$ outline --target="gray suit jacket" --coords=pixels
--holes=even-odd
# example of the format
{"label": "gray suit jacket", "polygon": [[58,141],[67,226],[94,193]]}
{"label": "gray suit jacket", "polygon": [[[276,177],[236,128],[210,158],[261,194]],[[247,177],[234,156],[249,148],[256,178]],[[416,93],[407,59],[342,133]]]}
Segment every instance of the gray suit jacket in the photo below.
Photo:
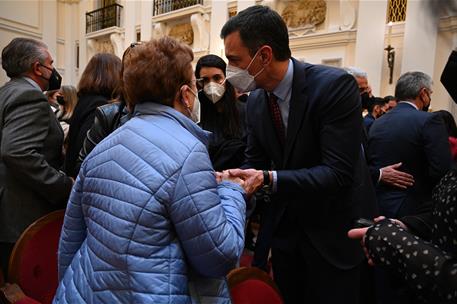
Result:
{"label": "gray suit jacket", "polygon": [[63,132],[43,93],[23,78],[11,80],[0,88],[0,226],[0,242],[15,242],[28,225],[40,217],[56,209],[64,208],[72,185],[71,179],[58,170],[62,164],[62,154]]}

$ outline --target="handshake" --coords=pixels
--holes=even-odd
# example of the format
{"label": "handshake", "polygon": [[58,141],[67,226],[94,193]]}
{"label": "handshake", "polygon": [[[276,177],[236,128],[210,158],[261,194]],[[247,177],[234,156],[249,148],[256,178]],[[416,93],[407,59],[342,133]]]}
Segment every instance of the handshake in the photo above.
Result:
{"label": "handshake", "polygon": [[[231,169],[220,172],[216,172],[216,179],[218,183],[224,181],[228,181],[236,183],[240,185],[245,191],[248,198],[249,198],[257,191],[264,186],[264,171],[260,170],[250,169],[242,170],[244,169]],[[272,180],[272,175],[271,171],[268,171],[269,176],[268,176],[270,183]]]}

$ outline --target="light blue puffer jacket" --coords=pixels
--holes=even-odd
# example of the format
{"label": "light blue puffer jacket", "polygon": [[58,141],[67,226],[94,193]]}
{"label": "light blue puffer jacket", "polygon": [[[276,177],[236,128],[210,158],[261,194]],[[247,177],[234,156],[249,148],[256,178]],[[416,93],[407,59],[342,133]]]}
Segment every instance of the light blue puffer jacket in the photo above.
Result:
{"label": "light blue puffer jacket", "polygon": [[153,103],[137,104],[135,116],[123,126],[97,145],[83,164],[69,200],[60,241],[58,255],[60,283],[53,303],[231,303],[224,276],[235,266],[243,250],[244,240],[245,206],[242,187],[226,181],[218,185],[205,146],[209,135],[183,115],[169,107]]}

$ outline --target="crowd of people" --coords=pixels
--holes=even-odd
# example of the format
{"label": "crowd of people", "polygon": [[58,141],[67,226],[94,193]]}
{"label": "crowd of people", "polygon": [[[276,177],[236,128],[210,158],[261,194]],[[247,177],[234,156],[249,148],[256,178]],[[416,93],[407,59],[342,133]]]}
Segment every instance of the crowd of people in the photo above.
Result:
{"label": "crowd of people", "polygon": [[[228,20],[221,30],[227,62],[213,54],[199,58],[193,70],[194,55],[190,47],[168,37],[130,44],[121,58],[103,53],[94,55],[87,64],[77,87],[63,85],[46,45],[30,38],[15,38],[2,50],[2,66],[11,80],[0,88],[0,267],[7,274],[9,256],[20,234],[36,219],[56,209],[67,208],[58,249],[59,284],[53,303],[231,303],[225,275],[237,265],[246,246],[254,251],[252,265],[271,272],[285,303],[438,303],[454,303],[457,299],[457,127],[452,114],[446,111],[429,112],[433,90],[431,76],[417,71],[406,72],[396,81],[395,96],[373,97],[366,72],[354,67],[343,69],[301,62],[291,56],[287,26],[279,14],[266,6],[251,6]],[[457,51],[452,52],[441,79],[452,98],[457,101]],[[260,218],[260,227],[255,237],[249,224],[252,213]],[[366,227],[354,227],[355,220],[365,219]]]}

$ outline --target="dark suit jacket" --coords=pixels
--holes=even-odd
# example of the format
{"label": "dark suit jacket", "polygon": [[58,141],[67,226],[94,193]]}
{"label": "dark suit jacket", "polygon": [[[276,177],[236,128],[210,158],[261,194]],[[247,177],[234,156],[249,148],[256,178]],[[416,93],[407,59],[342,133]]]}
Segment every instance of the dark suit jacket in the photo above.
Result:
{"label": "dark suit jacket", "polygon": [[72,185],[72,180],[58,170],[62,164],[63,131],[49,105],[46,96],[24,79],[13,79],[0,88],[0,128],[1,132],[0,143],[1,148],[0,171],[0,241],[14,243],[27,226],[40,217],[56,209],[64,208]]}
{"label": "dark suit jacket", "polygon": [[[362,260],[360,245],[347,237],[353,219],[363,216],[370,218],[375,214],[374,193],[366,164],[361,147],[362,121],[360,99],[357,85],[353,77],[340,69],[316,65],[304,64],[293,60],[294,72],[287,133],[285,146],[281,146],[275,132],[268,106],[266,93],[263,89],[252,92],[248,100],[247,115],[248,145],[246,151],[246,165],[253,168],[277,170],[277,192],[273,195],[269,213],[271,218],[264,226],[270,228],[273,234],[273,247],[294,247],[306,237],[328,262],[342,269],[351,268]],[[290,234],[298,235],[294,241],[287,240]]]}
{"label": "dark suit jacket", "polygon": [[453,50],[444,69],[441,76],[441,81],[443,85],[446,89],[454,101],[455,102],[457,103],[457,52]]}
{"label": "dark suit jacket", "polygon": [[382,214],[391,217],[399,217],[414,214],[420,205],[430,200],[433,188],[439,180],[451,167],[452,163],[447,133],[441,118],[435,114],[417,110],[412,106],[406,103],[399,103],[396,107],[375,121],[369,131],[368,152],[370,165],[378,169],[384,166],[402,162],[403,166],[399,169],[414,176],[415,182],[413,186],[405,190],[401,190],[381,183],[377,185],[377,193],[378,205]]}

